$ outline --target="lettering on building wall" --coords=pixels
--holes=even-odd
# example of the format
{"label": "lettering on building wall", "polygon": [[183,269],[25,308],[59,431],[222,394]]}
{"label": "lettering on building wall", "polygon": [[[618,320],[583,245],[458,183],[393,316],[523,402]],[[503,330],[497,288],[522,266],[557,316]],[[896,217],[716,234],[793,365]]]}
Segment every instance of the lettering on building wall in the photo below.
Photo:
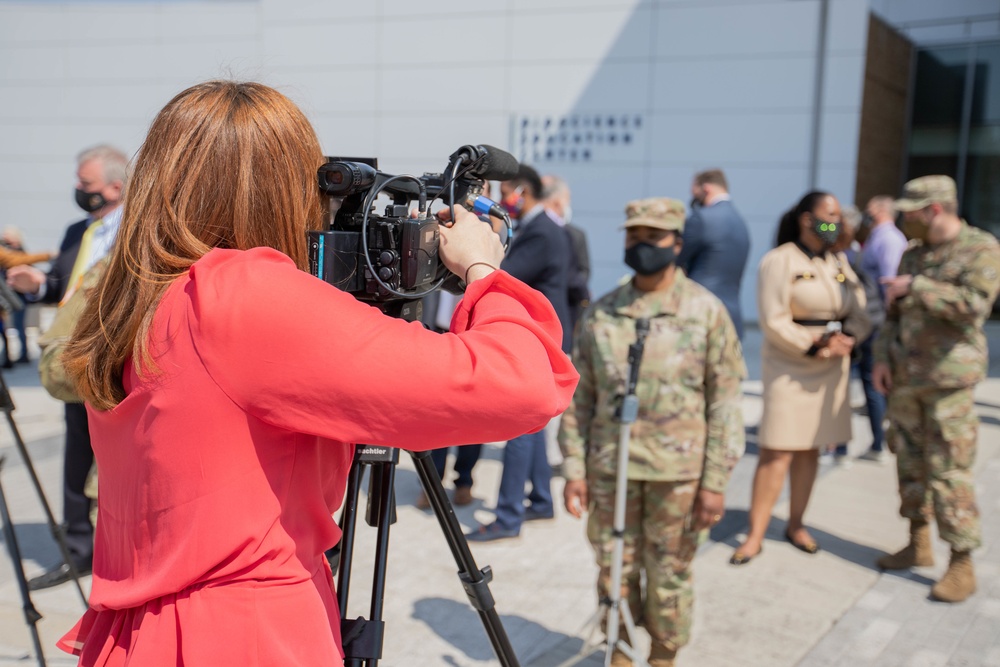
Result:
{"label": "lettering on building wall", "polygon": [[513,148],[518,160],[535,164],[550,162],[588,162],[602,158],[619,157],[624,153],[629,153],[636,147],[642,144],[641,137],[645,124],[643,115],[639,113],[591,114],[580,113],[562,116],[554,115],[518,115],[513,120]]}

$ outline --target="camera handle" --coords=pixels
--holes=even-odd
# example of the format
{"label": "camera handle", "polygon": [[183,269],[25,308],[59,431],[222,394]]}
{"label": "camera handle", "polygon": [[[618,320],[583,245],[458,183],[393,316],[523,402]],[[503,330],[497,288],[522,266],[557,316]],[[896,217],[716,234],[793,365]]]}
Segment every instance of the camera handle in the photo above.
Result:
{"label": "camera handle", "polygon": [[[385,626],[382,616],[390,525],[395,521],[394,486],[395,467],[398,463],[399,449],[358,445],[348,480],[347,493],[341,523],[343,534],[341,545],[337,595],[342,617],[342,642],[345,654],[345,667],[375,667],[381,657]],[[410,452],[424,489],[459,568],[458,576],[472,605],[478,613],[502,667],[520,667],[517,658],[495,609],[494,601],[488,585],[492,578],[491,567],[478,568],[428,452]],[[373,568],[373,588],[369,619],[347,619],[347,608],[361,479],[365,465],[372,467],[366,521],[377,530],[376,551]]]}

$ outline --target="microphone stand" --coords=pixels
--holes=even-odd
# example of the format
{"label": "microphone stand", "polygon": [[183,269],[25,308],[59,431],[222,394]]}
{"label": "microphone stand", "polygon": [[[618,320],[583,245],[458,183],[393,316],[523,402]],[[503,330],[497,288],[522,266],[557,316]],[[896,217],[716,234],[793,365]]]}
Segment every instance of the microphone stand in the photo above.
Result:
{"label": "microphone stand", "polygon": [[[628,604],[621,604],[621,586],[623,567],[625,516],[628,480],[627,475],[629,456],[631,425],[637,420],[639,403],[635,393],[646,339],[650,329],[649,320],[642,318],[636,321],[636,342],[629,346],[628,361],[629,367],[625,396],[618,414],[620,424],[612,534],[614,539],[611,569],[611,580],[608,595],[600,600],[599,608],[583,627],[590,628],[587,641],[577,655],[562,663],[557,667],[567,667],[578,663],[592,653],[600,643],[592,640],[599,632],[601,619],[606,613],[606,649],[603,663],[605,667],[610,667],[613,652],[616,648],[623,653],[638,667],[648,667],[648,663],[637,654],[635,649],[636,627]],[[619,624],[624,623],[628,641],[619,636]]]}

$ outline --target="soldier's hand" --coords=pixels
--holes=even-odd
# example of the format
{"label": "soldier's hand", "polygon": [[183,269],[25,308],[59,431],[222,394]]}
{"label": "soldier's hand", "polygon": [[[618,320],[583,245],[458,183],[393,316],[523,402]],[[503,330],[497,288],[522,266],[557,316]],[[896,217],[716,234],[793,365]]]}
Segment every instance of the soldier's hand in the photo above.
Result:
{"label": "soldier's hand", "polygon": [[564,497],[565,507],[568,513],[577,518],[581,518],[588,505],[589,498],[588,486],[586,480],[571,480],[566,482],[564,490]]}
{"label": "soldier's hand", "polygon": [[711,527],[720,522],[725,512],[724,495],[703,489],[699,489],[692,512],[692,529],[699,531]]}
{"label": "soldier's hand", "polygon": [[891,370],[888,364],[881,362],[877,362],[872,369],[872,383],[875,389],[881,394],[886,395],[892,390],[892,385]]}
{"label": "soldier's hand", "polygon": [[909,294],[913,280],[913,275],[897,275],[899,276],[881,278],[879,282],[885,287],[885,295],[886,303],[890,305]]}

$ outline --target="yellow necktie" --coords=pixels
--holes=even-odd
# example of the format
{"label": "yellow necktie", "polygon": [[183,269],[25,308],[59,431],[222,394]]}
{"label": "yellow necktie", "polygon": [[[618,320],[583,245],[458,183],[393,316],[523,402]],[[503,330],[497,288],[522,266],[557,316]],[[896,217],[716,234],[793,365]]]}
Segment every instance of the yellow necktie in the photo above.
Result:
{"label": "yellow necktie", "polygon": [[93,239],[97,230],[103,225],[103,219],[97,219],[88,226],[82,237],[80,247],[72,270],[69,278],[67,290],[60,302],[61,306],[70,298],[82,282],[83,276],[90,263],[91,250],[93,243]]}

